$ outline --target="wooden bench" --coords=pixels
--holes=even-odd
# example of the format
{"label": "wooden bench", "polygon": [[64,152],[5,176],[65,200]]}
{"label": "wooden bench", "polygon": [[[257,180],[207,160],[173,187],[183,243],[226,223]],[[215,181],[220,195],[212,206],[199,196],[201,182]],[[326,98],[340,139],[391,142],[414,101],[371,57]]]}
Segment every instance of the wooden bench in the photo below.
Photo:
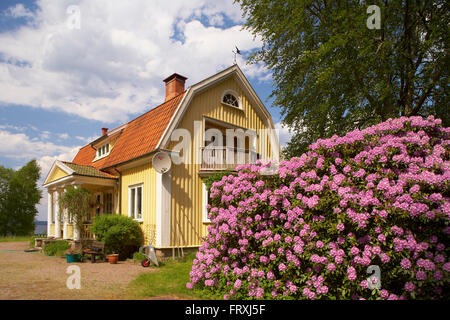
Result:
{"label": "wooden bench", "polygon": [[93,241],[93,242],[83,249],[83,253],[89,255],[91,259],[91,263],[95,263],[96,259],[97,256],[101,256],[105,261],[106,259],[105,250],[104,252],[105,243],[103,242],[97,241]]}

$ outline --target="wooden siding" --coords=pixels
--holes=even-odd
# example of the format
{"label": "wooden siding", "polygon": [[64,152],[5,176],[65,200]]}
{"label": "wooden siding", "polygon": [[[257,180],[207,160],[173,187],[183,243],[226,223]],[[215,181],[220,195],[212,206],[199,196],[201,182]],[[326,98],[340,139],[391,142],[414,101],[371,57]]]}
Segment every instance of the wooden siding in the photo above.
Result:
{"label": "wooden siding", "polygon": [[60,167],[55,166],[55,167],[51,173],[50,174],[48,178],[45,182],[46,183],[48,183],[59,179],[64,177],[68,175],[66,172],[59,168]]}
{"label": "wooden siding", "polygon": [[155,245],[155,238],[150,239],[150,237],[155,230],[156,226],[156,172],[153,168],[150,159],[149,163],[128,169],[122,171],[121,190],[121,214],[127,216],[128,216],[129,193],[128,190],[129,186],[140,184],[143,183],[143,207],[141,227],[145,236],[145,245],[152,239],[152,244]]}
{"label": "wooden siding", "polygon": [[[256,130],[259,134],[259,129],[268,129],[264,122],[257,113],[233,77],[230,77],[200,93],[194,97],[178,127],[186,129],[190,132],[192,137],[191,154],[191,164],[172,165],[172,182],[171,191],[172,195],[171,214],[171,246],[197,246],[201,244],[201,238],[206,236],[208,223],[204,223],[202,217],[202,179],[199,175],[200,165],[194,163],[195,150],[199,151],[203,144],[203,121],[205,116],[214,119],[219,120],[243,128]],[[222,93],[229,88],[240,95],[242,106],[242,110],[221,103]],[[257,146],[257,152],[263,155],[263,159],[271,156],[268,138],[262,143],[258,136]],[[202,121],[202,134],[194,138],[194,121]],[[178,142],[171,142],[168,149],[172,149]],[[271,120],[266,119],[266,123]]]}

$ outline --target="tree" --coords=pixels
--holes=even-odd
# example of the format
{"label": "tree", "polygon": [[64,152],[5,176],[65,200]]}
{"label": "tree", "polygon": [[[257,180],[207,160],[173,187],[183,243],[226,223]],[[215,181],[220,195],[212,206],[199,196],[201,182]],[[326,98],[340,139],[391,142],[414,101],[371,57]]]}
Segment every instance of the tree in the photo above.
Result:
{"label": "tree", "polygon": [[0,235],[28,235],[34,231],[34,221],[35,217],[38,212],[36,206],[42,197],[42,193],[37,184],[40,177],[40,169],[35,160],[33,160],[17,171],[0,166]]}
{"label": "tree", "polygon": [[[294,129],[294,135],[285,152],[289,156],[298,155],[305,151],[307,146],[318,138],[330,137],[335,134],[343,134],[356,128],[361,129],[389,118],[417,115],[426,116],[432,114],[442,119],[444,127],[450,125],[448,73],[449,67],[448,49],[450,13],[448,2],[442,0],[432,1],[422,0],[410,1],[388,0],[359,1],[354,0],[340,1],[330,1],[236,0],[241,6],[248,20],[245,25],[254,35],[262,37],[263,47],[249,58],[250,63],[263,62],[273,72],[274,88],[273,93],[274,105],[282,108],[283,122]],[[371,23],[379,18],[380,29],[373,29]],[[380,16],[372,9],[368,5],[377,5],[380,10]]]}
{"label": "tree", "polygon": [[73,186],[69,186],[62,194],[59,199],[59,207],[62,212],[65,208],[75,224],[75,226],[78,230],[82,230],[83,220],[84,217],[91,207],[92,200],[92,194],[90,190],[83,188],[77,188]]}

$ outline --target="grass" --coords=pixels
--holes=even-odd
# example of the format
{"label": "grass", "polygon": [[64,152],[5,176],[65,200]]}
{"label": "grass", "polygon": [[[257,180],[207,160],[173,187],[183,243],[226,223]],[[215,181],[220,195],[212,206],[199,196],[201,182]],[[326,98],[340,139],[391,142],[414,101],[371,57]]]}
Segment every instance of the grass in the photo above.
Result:
{"label": "grass", "polygon": [[160,264],[160,267],[150,266],[156,270],[150,273],[145,273],[140,275],[130,283],[130,289],[135,293],[138,298],[146,297],[175,296],[181,299],[212,299],[212,297],[207,295],[203,292],[194,290],[190,290],[186,288],[186,283],[189,282],[189,273],[190,273],[195,255],[193,254],[185,255],[185,260],[169,260]]}
{"label": "grass", "polygon": [[0,242],[16,242],[31,241],[29,240],[33,237],[29,236],[0,236]]}

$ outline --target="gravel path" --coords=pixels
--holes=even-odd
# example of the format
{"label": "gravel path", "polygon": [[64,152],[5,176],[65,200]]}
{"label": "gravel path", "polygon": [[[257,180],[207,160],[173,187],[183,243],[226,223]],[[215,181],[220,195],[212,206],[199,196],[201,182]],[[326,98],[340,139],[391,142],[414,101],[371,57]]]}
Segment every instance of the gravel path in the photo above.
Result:
{"label": "gravel path", "polygon": [[[27,253],[23,251],[29,247],[28,242],[2,242],[0,246],[0,299],[57,299],[135,299],[139,297],[127,287],[129,282],[137,277],[140,273],[153,272],[152,268],[144,269],[137,263],[126,261],[113,265],[106,262],[94,263],[87,262],[67,264],[65,259],[46,256],[40,253]],[[81,289],[68,289],[66,284],[67,278],[71,275],[66,273],[67,267],[71,265],[79,265],[81,272]]]}

